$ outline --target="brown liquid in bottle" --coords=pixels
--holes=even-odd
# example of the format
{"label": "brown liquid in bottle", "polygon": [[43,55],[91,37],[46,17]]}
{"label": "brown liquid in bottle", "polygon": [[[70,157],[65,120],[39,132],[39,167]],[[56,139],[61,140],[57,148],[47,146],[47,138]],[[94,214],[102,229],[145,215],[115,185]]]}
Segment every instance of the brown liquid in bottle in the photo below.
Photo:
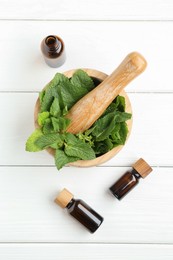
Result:
{"label": "brown liquid in bottle", "polygon": [[58,36],[54,35],[50,35],[48,36],[42,40],[41,45],[41,50],[44,57],[46,63],[51,67],[58,67],[62,65],[65,61],[66,57],[65,52],[65,46],[63,40]]}
{"label": "brown liquid in bottle", "polygon": [[121,199],[138,184],[139,180],[141,177],[144,178],[152,171],[152,168],[141,158],[131,167],[133,167],[131,171],[126,172],[123,176],[110,187],[110,190],[115,197],[120,200]]}
{"label": "brown liquid in bottle", "polygon": [[138,180],[141,176],[133,169],[131,172],[129,171],[124,174],[117,182],[110,187],[110,190],[115,197],[120,200],[121,199],[138,184],[139,181]]}
{"label": "brown liquid in bottle", "polygon": [[82,200],[76,200],[73,198],[73,194],[72,194],[67,190],[65,189],[61,191],[58,196],[55,200],[55,202],[63,208],[67,208],[67,210],[69,213],[71,215],[83,225],[92,233],[93,233],[97,230],[104,220],[102,216],[101,216]]}

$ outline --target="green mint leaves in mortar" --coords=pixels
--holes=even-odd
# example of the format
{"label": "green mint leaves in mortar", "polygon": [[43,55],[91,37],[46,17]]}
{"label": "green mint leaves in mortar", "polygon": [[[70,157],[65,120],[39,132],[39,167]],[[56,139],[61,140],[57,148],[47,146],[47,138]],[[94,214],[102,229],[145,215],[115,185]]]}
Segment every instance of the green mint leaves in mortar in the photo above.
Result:
{"label": "green mint leaves in mortar", "polygon": [[44,149],[51,148],[55,150],[55,163],[58,169],[60,169],[65,165],[71,162],[74,162],[78,160],[90,160],[102,155],[115,147],[119,145],[124,145],[128,134],[128,128],[126,122],[131,118],[131,114],[125,112],[125,98],[122,96],[117,96],[116,98],[105,111],[102,115],[91,127],[91,128],[82,133],[75,134],[67,133],[66,130],[70,123],[69,119],[65,117],[71,107],[81,98],[94,88],[95,88],[94,81],[82,70],[77,70],[74,74],[71,79],[68,78],[62,74],[57,73],[51,81],[39,95],[40,105],[40,111],[38,114],[38,124],[40,128],[35,130],[28,139],[26,143],[26,151],[35,152],[40,151]]}

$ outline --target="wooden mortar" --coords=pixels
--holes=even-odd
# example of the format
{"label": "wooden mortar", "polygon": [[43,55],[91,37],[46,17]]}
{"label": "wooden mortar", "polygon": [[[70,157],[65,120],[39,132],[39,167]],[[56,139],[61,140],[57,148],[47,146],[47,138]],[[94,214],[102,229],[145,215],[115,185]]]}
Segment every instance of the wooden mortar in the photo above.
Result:
{"label": "wooden mortar", "polygon": [[[132,113],[131,103],[127,95],[123,89],[128,83],[141,73],[143,72],[147,64],[144,58],[138,53],[134,52],[129,54],[123,61],[115,71],[109,76],[102,72],[92,69],[82,69],[90,76],[97,79],[101,82],[97,87],[82,98],[71,108],[67,116],[69,119],[73,120],[67,130],[68,132],[75,133],[82,132],[89,128],[101,115],[109,105],[113,101],[117,95],[125,96],[126,106],[126,112]],[[75,162],[68,164],[73,166],[82,167],[86,167],[95,166],[103,163],[107,161],[116,155],[123,147],[123,145],[118,145],[120,146],[114,148],[105,154],[96,158],[92,160],[79,160]],[[36,102],[34,114],[34,119],[35,127],[39,128],[37,121],[38,114],[40,110],[40,103],[38,98]],[[132,124],[132,119],[127,121],[128,131],[126,142],[131,132]],[[70,79],[76,70],[77,69],[75,69],[62,73]],[[55,150],[51,148],[46,149],[50,154],[54,156]],[[94,113],[88,113],[88,106],[90,111]],[[82,115],[81,110],[83,113]]]}

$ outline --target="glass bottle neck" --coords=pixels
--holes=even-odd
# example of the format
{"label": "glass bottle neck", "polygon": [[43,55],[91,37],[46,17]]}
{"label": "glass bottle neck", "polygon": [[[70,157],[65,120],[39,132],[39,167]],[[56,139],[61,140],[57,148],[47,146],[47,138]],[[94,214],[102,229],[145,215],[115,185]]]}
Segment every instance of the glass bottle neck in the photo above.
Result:
{"label": "glass bottle neck", "polygon": [[61,47],[61,43],[56,36],[52,35],[51,35],[47,37],[46,37],[45,41],[46,47],[47,47],[49,52],[53,52],[58,51]]}
{"label": "glass bottle neck", "polygon": [[134,175],[137,179],[141,178],[141,175],[133,168],[131,172],[133,176]]}
{"label": "glass bottle neck", "polygon": [[68,203],[69,204],[65,207],[69,209],[74,203],[75,201],[75,199],[73,199]]}

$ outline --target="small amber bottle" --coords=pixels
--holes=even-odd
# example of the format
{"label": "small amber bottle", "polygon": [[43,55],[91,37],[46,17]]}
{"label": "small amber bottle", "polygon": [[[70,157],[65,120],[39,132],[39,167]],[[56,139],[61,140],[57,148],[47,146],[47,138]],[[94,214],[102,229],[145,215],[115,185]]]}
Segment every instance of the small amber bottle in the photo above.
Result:
{"label": "small amber bottle", "polygon": [[65,50],[65,46],[63,40],[58,36],[54,35],[50,35],[48,36],[42,40],[41,45],[41,50],[44,57],[45,61],[50,67],[54,67],[55,68],[61,66],[65,61],[66,57]]}
{"label": "small amber bottle", "polygon": [[138,161],[132,165],[132,169],[131,171],[127,171],[123,176],[110,187],[110,190],[115,197],[120,200],[121,199],[138,184],[139,180],[141,177],[144,178],[152,171],[152,168],[148,165],[146,161],[141,158]]}
{"label": "small amber bottle", "polygon": [[96,212],[82,200],[75,200],[73,194],[68,191],[67,189],[63,189],[56,198],[55,201],[57,204],[63,208],[67,208],[68,212],[76,219],[82,224],[92,233],[93,233],[97,230],[104,220],[102,216],[101,216]]}

